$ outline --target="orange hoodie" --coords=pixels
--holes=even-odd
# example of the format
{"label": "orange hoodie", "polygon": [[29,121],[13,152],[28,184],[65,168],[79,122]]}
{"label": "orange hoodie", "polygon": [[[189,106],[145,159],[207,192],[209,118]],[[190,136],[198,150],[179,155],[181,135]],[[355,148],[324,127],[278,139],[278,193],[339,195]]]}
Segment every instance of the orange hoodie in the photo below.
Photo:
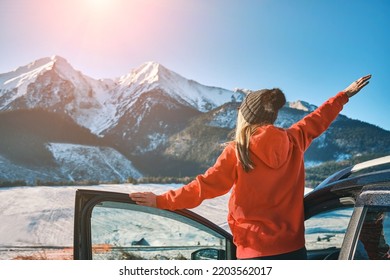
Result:
{"label": "orange hoodie", "polygon": [[304,118],[287,129],[283,129],[270,125],[259,127],[250,140],[250,156],[256,168],[247,173],[242,168],[237,158],[234,143],[230,143],[217,159],[215,164],[202,175],[197,176],[191,183],[176,190],[172,190],[157,197],[157,208],[172,210],[196,207],[205,199],[221,196],[232,190],[229,202],[228,222],[237,248],[237,257],[241,259],[281,254],[300,249],[305,246],[304,229],[304,209],[303,204],[305,175],[304,160],[304,153],[314,139],[326,130],[348,101],[348,97],[345,93],[340,92]]}

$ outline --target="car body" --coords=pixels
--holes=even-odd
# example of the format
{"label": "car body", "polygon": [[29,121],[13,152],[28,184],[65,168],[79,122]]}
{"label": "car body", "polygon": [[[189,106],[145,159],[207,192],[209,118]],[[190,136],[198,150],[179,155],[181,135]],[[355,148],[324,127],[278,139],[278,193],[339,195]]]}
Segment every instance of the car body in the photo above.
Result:
{"label": "car body", "polygon": [[[219,259],[232,260],[236,259],[236,250],[231,233],[190,210],[170,211],[136,205],[129,197],[127,193],[121,193],[82,189],[76,191],[74,227],[74,259]],[[390,155],[346,168],[332,175],[304,197],[305,210],[306,245],[308,252],[308,259],[387,259],[389,255],[389,247],[386,239],[390,240]]]}

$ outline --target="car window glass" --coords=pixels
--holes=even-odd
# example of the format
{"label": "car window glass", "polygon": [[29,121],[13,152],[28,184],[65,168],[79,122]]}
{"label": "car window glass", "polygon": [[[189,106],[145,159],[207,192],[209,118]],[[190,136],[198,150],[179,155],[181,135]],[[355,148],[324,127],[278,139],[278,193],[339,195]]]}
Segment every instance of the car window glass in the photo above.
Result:
{"label": "car window glass", "polygon": [[305,221],[305,231],[306,247],[308,251],[315,250],[325,250],[331,248],[341,248],[342,243],[346,232],[347,227],[351,217],[353,210],[352,206],[345,208],[340,208],[323,212],[312,217]]}
{"label": "car window glass", "polygon": [[112,202],[103,202],[93,208],[91,220],[91,229],[92,259],[191,259],[191,254],[195,252],[204,258],[220,258],[226,247],[226,241],[224,237],[204,226],[190,219],[177,214],[173,212],[126,203]]}
{"label": "car window glass", "polygon": [[389,260],[390,258],[389,243],[390,245],[390,207],[369,207],[364,218],[361,229],[359,235],[358,241],[356,245],[356,250],[354,255],[354,259]]}

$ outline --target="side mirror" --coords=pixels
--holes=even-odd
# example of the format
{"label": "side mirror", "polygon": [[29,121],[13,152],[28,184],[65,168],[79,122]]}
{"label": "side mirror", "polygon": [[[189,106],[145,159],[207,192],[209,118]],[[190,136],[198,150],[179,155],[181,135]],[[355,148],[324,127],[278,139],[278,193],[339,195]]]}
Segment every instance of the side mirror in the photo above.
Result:
{"label": "side mirror", "polygon": [[200,249],[191,253],[191,260],[222,260],[226,259],[226,253],[224,250],[211,248],[207,248],[205,249]]}

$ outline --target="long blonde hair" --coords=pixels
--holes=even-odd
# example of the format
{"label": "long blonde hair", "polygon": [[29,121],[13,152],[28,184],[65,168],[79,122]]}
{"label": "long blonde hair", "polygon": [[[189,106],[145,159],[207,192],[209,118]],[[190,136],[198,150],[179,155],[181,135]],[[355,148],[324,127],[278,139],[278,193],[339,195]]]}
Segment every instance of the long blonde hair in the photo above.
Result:
{"label": "long blonde hair", "polygon": [[262,124],[251,124],[246,121],[243,116],[240,110],[238,112],[236,129],[235,138],[236,150],[237,156],[245,172],[249,172],[251,170],[255,167],[250,157],[249,146],[251,137],[259,126]]}

